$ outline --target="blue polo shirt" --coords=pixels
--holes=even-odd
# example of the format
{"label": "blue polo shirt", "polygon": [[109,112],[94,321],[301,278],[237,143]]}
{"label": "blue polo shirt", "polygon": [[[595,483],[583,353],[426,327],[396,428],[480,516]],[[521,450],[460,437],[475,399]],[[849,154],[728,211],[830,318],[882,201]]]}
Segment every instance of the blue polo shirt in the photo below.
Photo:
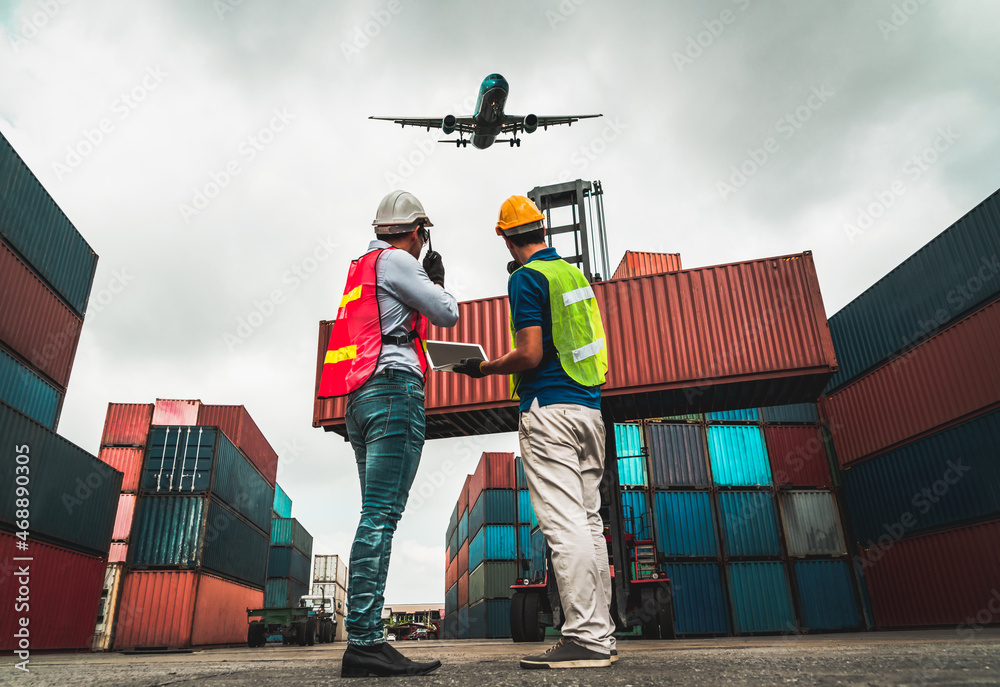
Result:
{"label": "blue polo shirt", "polygon": [[[543,343],[543,356],[541,364],[536,368],[522,373],[519,391],[521,412],[527,411],[536,397],[540,406],[558,403],[572,403],[592,408],[599,409],[601,404],[600,386],[586,387],[575,381],[566,374],[559,362],[553,342],[548,280],[541,272],[529,268],[521,268],[511,275],[508,284],[508,294],[515,332],[527,327],[538,326],[542,327]],[[561,259],[554,248],[549,247],[535,253],[528,261]]]}

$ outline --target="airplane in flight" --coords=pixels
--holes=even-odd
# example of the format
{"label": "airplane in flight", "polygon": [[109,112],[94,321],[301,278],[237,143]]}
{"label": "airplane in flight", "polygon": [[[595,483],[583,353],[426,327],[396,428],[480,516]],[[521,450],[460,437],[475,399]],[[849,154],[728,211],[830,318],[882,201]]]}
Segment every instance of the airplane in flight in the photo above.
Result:
{"label": "airplane in flight", "polygon": [[[504,105],[509,92],[508,82],[501,74],[493,73],[484,79],[479,90],[475,113],[469,116],[446,115],[442,118],[400,117],[385,117],[373,116],[369,119],[391,121],[404,127],[409,126],[431,129],[440,128],[446,135],[459,131],[459,138],[438,141],[444,143],[455,143],[457,147],[466,147],[470,140],[475,148],[487,149],[495,142],[508,142],[511,147],[520,146],[522,140],[517,136],[518,132],[533,133],[539,127],[546,129],[550,126],[565,124],[570,125],[578,120],[603,116],[598,114],[564,116],[510,115],[504,113]],[[496,139],[500,134],[511,134],[510,139]],[[467,133],[471,138],[464,138]]]}

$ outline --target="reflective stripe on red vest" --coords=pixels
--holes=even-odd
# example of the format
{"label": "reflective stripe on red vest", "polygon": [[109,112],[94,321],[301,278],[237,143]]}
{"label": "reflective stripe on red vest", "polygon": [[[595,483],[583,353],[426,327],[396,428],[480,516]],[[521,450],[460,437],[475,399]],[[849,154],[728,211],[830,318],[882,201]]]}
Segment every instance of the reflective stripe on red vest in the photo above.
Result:
{"label": "reflective stripe on red vest", "polygon": [[[344,396],[360,388],[374,374],[382,348],[382,335],[378,302],[377,277],[377,262],[382,253],[390,248],[372,251],[351,263],[343,296],[331,334],[324,363],[317,398],[326,398]],[[424,349],[428,324],[427,319],[415,310],[412,326],[418,336],[413,342],[423,377],[426,378],[428,366]]]}

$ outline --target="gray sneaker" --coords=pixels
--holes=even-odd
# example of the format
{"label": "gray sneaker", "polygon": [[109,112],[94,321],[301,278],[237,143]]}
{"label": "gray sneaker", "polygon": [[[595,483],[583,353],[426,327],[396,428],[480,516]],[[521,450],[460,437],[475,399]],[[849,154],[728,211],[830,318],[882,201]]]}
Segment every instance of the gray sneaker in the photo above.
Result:
{"label": "gray sneaker", "polygon": [[520,667],[524,669],[541,669],[609,667],[612,662],[610,654],[597,652],[582,646],[567,638],[561,638],[556,644],[547,650],[544,654],[524,657],[520,662]]}

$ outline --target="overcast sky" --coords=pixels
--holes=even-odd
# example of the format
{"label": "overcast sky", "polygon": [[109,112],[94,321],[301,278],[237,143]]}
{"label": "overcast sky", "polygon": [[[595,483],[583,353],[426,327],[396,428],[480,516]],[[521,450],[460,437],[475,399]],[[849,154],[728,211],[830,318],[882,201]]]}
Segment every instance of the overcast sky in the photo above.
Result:
{"label": "overcast sky", "polygon": [[[198,398],[207,403],[244,404],[282,458],[278,480],[293,499],[293,513],[316,538],[315,552],[348,555],[361,503],[353,455],[341,439],[311,427],[318,321],[334,317],[349,262],[366,248],[378,199],[398,186],[417,194],[435,225],[433,246],[443,255],[449,286],[461,300],[505,294],[507,254],[492,228],[505,197],[566,179],[602,180],[612,265],[627,250],[679,252],[686,268],[813,250],[828,314],[832,314],[1000,186],[999,4],[988,0],[832,2],[743,0],[617,2],[586,0],[485,3],[396,0],[348,3],[247,0],[0,0],[0,129],[101,258],[59,432],[96,454],[108,402],[151,402],[159,398]],[[483,450],[516,450],[516,435],[431,442],[426,446],[411,502],[397,532],[386,595],[389,603],[444,602],[445,527],[461,486]],[[434,116],[471,114],[480,81],[496,71],[510,83],[509,114],[604,114],[603,118],[525,135],[520,148],[463,149],[432,143],[443,135],[366,119],[371,115]]]}

